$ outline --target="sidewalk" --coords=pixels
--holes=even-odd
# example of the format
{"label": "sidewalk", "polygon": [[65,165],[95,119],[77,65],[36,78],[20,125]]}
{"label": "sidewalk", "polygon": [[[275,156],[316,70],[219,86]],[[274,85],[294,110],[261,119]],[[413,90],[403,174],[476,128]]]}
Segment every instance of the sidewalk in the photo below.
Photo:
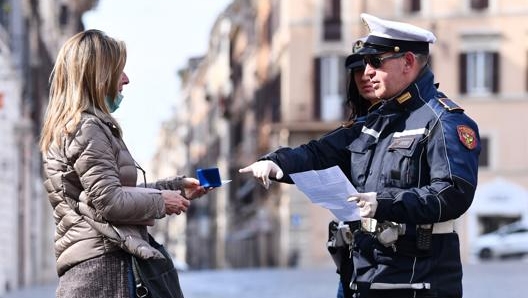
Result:
{"label": "sidewalk", "polygon": [[[260,269],[218,270],[187,271],[180,273],[180,282],[186,298],[232,298],[236,297],[255,298],[283,298],[300,297],[307,298],[336,297],[337,282],[338,278],[334,268],[264,268]],[[519,298],[527,297],[525,287],[528,280],[526,273],[526,262],[515,260],[510,261],[491,261],[464,265],[464,298],[481,298],[486,297]],[[0,298],[54,298],[56,284],[48,284],[12,292]]]}
{"label": "sidewalk", "polygon": [[6,295],[0,295],[0,298],[55,298],[55,290],[57,286],[56,284],[50,284],[48,285],[39,285],[23,289],[5,294]]}

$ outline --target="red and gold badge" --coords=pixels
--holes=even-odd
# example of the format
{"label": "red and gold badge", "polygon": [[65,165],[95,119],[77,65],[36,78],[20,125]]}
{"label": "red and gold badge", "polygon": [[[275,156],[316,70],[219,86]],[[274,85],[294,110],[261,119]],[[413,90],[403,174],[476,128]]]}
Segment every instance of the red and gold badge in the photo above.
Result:
{"label": "red and gold badge", "polygon": [[475,132],[469,127],[465,125],[458,125],[457,128],[458,135],[460,140],[464,146],[471,150],[475,148],[477,145],[477,140]]}

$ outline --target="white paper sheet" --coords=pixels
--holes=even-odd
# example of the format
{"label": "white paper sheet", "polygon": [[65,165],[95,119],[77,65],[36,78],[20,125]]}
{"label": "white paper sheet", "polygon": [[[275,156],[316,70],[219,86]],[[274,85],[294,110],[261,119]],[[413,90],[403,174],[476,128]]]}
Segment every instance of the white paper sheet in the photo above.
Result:
{"label": "white paper sheet", "polygon": [[352,195],[357,193],[357,191],[337,165],[323,170],[314,170],[291,174],[289,175],[299,190],[303,192],[313,203],[329,210],[335,215],[338,220],[343,221],[351,221],[360,219],[359,211],[355,203],[347,202],[347,199]]}

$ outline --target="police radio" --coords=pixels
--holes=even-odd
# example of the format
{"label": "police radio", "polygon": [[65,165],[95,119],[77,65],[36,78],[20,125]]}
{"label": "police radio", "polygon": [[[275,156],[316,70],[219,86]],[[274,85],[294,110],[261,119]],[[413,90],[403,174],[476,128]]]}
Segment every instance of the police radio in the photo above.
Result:
{"label": "police radio", "polygon": [[417,249],[422,250],[430,250],[432,245],[433,224],[427,224],[425,225],[418,225],[416,232],[416,245]]}

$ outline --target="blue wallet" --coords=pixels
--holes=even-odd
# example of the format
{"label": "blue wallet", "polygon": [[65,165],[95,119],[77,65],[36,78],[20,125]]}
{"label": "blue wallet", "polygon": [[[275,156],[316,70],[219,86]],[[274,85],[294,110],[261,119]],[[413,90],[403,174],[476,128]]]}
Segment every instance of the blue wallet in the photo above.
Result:
{"label": "blue wallet", "polygon": [[203,169],[197,169],[197,170],[196,174],[201,186],[206,187],[218,187],[222,185],[219,170],[218,168],[207,168]]}

